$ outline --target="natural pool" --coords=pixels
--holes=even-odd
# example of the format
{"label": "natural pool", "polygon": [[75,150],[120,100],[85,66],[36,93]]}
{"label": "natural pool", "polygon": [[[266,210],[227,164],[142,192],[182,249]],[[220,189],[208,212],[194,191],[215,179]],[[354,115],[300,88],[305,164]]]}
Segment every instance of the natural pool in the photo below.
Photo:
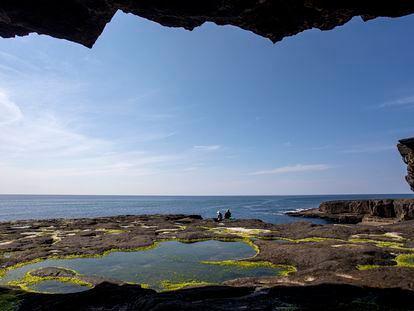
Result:
{"label": "natural pool", "polygon": [[[65,259],[49,259],[8,271],[0,280],[1,283],[22,280],[28,272],[46,267],[60,267],[74,270],[81,275],[99,277],[141,284],[146,284],[151,288],[158,290],[173,289],[180,284],[191,282],[216,284],[228,280],[244,277],[270,276],[283,272],[283,267],[279,268],[271,265],[247,265],[221,264],[209,264],[204,262],[222,262],[253,257],[257,253],[248,243],[238,242],[225,242],[210,240],[196,243],[184,243],[173,241],[159,243],[157,247],[140,251],[126,252],[113,252],[101,257]],[[54,293],[73,292],[89,289],[87,287],[74,284],[60,282],[55,280],[45,280],[27,287],[31,290]]]}

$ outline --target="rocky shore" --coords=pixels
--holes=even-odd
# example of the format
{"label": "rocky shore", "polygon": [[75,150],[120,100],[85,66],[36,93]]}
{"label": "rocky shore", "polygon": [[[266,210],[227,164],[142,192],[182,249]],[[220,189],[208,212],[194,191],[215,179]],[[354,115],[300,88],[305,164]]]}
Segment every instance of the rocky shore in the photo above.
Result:
{"label": "rocky shore", "polygon": [[[411,298],[414,287],[414,220],[376,226],[361,224],[337,224],[317,225],[305,222],[278,225],[265,223],[259,220],[228,220],[220,223],[194,215],[145,215],[141,216],[123,216],[88,219],[60,219],[5,222],[0,224],[0,262],[3,273],[28,263],[48,258],[71,258],[104,255],[115,250],[137,250],[152,247],[159,241],[176,240],[189,243],[205,240],[244,241],[259,250],[256,256],[247,261],[266,262],[294,267],[295,272],[283,275],[237,279],[225,282],[226,288],[219,291],[212,286],[160,294],[148,289],[141,289],[139,285],[105,283],[103,279],[93,279],[92,289],[83,293],[59,295],[46,295],[20,292],[17,287],[3,290],[2,296],[20,300],[21,310],[64,310],[65,300],[79,306],[78,310],[113,310],[114,304],[120,303],[124,310],[135,310],[139,304],[147,305],[147,310],[163,310],[168,304],[186,306],[179,310],[193,310],[195,299],[201,308],[207,308],[210,297],[217,299],[217,310],[230,310],[232,306],[238,307],[255,302],[264,309],[273,307],[279,303],[311,305],[312,295],[327,284],[342,284],[328,288],[349,291],[350,295],[346,304],[352,304],[359,295],[381,299],[393,291]],[[58,275],[71,278],[71,271],[49,270],[37,271],[37,277]],[[304,301],[293,301],[294,289],[303,287]],[[121,303],[117,300],[123,295],[130,297]],[[333,302],[334,296],[326,295],[327,303]],[[86,274],[81,280],[92,280]],[[92,306],[99,303],[98,309]],[[366,286],[373,289],[361,289]]]}
{"label": "rocky shore", "polygon": [[386,199],[382,200],[352,200],[330,201],[324,202],[320,204],[319,208],[304,210],[300,211],[288,212],[287,214],[291,216],[328,219],[333,222],[351,224],[362,223],[374,225],[383,224],[389,224],[414,219],[414,199]]}

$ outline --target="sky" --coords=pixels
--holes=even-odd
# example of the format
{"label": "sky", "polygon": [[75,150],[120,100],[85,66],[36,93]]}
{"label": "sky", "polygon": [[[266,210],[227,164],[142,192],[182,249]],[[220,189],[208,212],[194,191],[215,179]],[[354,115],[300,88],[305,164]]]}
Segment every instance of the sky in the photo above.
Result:
{"label": "sky", "polygon": [[406,169],[396,148],[398,139],[414,136],[414,42],[412,38],[414,15],[396,19],[382,18],[365,23],[356,17],[346,25],[327,32],[312,29],[274,44],[269,40],[232,26],[219,26],[207,23],[191,32],[180,28],[167,28],[135,16],[118,12],[106,28],[92,49],[67,41],[36,34],[14,39],[0,39],[0,194],[113,194],[186,195],[253,195],[380,193],[410,193],[404,178]]}

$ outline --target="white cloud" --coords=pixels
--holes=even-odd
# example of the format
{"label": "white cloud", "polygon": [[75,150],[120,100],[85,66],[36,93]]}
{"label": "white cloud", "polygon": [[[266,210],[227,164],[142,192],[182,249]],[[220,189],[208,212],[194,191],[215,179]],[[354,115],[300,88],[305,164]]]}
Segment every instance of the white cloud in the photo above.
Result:
{"label": "white cloud", "polygon": [[222,147],[219,145],[197,145],[193,146],[193,149],[199,151],[215,151],[220,149]]}
{"label": "white cloud", "polygon": [[322,171],[332,168],[331,166],[324,164],[296,164],[296,165],[280,167],[278,168],[268,170],[264,170],[258,171],[251,173],[251,175],[257,175],[278,174],[290,173],[301,172]]}
{"label": "white cloud", "polygon": [[22,112],[18,106],[7,97],[4,93],[0,91],[0,126],[3,125],[12,123],[20,120],[24,117],[23,116]]}
{"label": "white cloud", "polygon": [[384,103],[380,105],[379,104],[379,108],[396,107],[401,107],[406,106],[404,107],[410,106],[414,106],[414,96],[410,96],[410,97],[401,98],[396,100]]}

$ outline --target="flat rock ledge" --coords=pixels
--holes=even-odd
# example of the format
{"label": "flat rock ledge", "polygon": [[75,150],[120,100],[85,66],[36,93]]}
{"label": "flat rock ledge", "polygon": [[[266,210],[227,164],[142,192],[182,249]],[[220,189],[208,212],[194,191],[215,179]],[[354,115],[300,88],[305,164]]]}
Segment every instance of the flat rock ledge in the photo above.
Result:
{"label": "flat rock ledge", "polygon": [[394,223],[414,219],[414,199],[385,199],[381,200],[351,200],[329,201],[321,203],[319,208],[290,212],[286,214],[293,216],[326,219],[338,223],[354,224],[358,223],[362,223],[374,225],[381,224]]}

